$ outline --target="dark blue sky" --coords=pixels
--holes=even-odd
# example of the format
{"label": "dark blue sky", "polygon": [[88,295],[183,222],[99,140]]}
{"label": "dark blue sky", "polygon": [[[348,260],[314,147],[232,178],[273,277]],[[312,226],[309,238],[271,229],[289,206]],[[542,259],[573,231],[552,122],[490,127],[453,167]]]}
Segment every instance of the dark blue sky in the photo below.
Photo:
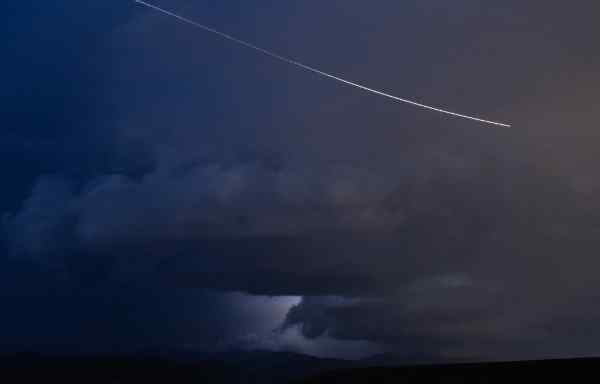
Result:
{"label": "dark blue sky", "polygon": [[600,316],[596,309],[599,200],[597,110],[600,52],[596,43],[598,5],[590,0],[560,7],[540,1],[489,4],[468,0],[448,4],[437,1],[389,2],[368,6],[362,1],[161,1],[157,4],[290,57],[357,82],[453,110],[513,123],[512,130],[483,126],[396,104],[292,68],[126,1],[17,2],[0,6],[2,31],[0,160],[2,233],[0,244],[0,338],[4,349],[68,353],[132,351],[159,347],[215,350],[227,347],[289,349],[320,355],[355,357],[388,350],[417,360],[494,359],[598,354],[598,340],[585,334]]}

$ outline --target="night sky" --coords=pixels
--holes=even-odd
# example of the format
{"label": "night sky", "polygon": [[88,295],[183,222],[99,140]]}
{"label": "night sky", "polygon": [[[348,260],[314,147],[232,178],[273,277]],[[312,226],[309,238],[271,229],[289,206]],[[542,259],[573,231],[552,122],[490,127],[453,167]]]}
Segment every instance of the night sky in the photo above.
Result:
{"label": "night sky", "polygon": [[0,118],[0,351],[70,354],[137,352],[152,349],[210,352],[233,349],[264,349],[349,358],[389,352],[408,360],[445,361],[600,356],[600,278],[600,124],[600,2],[437,0],[389,1],[157,0],[153,3],[315,67],[365,85],[455,111],[513,123],[512,129],[488,126],[398,104],[291,67],[125,0],[61,1],[15,0],[0,4]]}

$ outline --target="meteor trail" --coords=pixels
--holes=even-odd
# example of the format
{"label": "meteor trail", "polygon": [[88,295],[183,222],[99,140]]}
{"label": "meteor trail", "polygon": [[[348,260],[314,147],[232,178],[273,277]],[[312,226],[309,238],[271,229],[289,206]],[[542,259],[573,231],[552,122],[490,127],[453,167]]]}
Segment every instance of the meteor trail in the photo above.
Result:
{"label": "meteor trail", "polygon": [[137,3],[177,19],[191,25],[217,35],[223,38],[259,52],[273,58],[292,65],[317,74],[360,89],[375,94],[400,102],[412,105],[421,108],[449,115],[482,123],[504,127],[510,127],[512,125],[458,113],[399,97],[349,81],[309,66],[295,60],[280,55],[250,43],[214,29],[177,14],[141,0],[133,0]]}

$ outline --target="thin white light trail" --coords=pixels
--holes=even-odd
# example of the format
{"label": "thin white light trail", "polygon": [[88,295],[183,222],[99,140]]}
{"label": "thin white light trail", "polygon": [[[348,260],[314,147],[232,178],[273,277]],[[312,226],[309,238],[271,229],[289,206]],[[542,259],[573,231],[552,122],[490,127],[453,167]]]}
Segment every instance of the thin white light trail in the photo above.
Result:
{"label": "thin white light trail", "polygon": [[292,59],[280,55],[255,45],[204,25],[182,16],[141,0],[133,0],[139,4],[145,6],[172,17],[191,25],[217,35],[221,37],[257,51],[273,58],[317,74],[337,81],[345,84],[350,85],[371,93],[386,97],[395,101],[408,104],[425,109],[486,124],[494,125],[504,127],[512,127],[509,124],[493,121],[473,116],[458,113],[396,96],[352,82],[314,68]]}

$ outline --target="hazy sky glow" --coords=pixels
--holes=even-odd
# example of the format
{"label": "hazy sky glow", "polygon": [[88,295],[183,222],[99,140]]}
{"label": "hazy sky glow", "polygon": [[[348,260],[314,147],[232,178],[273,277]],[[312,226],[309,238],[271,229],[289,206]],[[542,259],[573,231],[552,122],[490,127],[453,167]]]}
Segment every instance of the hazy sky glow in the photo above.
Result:
{"label": "hazy sky glow", "polygon": [[405,90],[417,99],[512,122],[511,130],[420,111],[333,83],[232,45],[131,2],[23,1],[3,8],[5,34],[1,94],[0,166],[4,180],[0,196],[0,345],[5,352],[85,353],[187,348],[208,352],[232,348],[289,350],[324,356],[356,358],[389,351],[409,361],[450,361],[599,355],[600,339],[593,333],[600,315],[597,304],[600,233],[598,99],[600,95],[599,2],[580,0],[567,7],[540,1],[508,1],[492,4],[473,0],[380,2],[375,6],[358,0],[285,2],[251,1],[156,0],[157,4],[274,50],[378,89]]}

